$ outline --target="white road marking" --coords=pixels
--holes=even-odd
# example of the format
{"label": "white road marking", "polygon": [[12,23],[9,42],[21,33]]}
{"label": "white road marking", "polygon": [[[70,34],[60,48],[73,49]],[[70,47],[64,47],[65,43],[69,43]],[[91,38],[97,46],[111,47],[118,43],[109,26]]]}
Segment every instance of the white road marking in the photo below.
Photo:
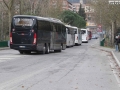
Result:
{"label": "white road marking", "polygon": [[[0,57],[0,62],[6,62],[10,60],[13,60],[17,58],[24,57],[21,55],[3,55],[1,56]],[[23,55],[26,56],[28,55]]]}

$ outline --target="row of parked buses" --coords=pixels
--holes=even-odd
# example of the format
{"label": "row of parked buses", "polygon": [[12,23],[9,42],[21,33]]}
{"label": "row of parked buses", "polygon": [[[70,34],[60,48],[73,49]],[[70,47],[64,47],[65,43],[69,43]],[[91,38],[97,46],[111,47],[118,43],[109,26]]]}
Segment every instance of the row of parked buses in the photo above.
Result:
{"label": "row of parked buses", "polygon": [[[83,40],[84,41],[87,42],[88,38],[89,37],[85,36],[87,32],[86,30],[85,32],[83,28],[81,33],[81,30],[79,28],[68,25],[64,25],[60,20],[52,18],[41,17],[37,16],[23,15],[17,15],[13,16],[11,25],[10,40],[10,48],[13,49],[17,50],[21,53],[20,54],[26,53],[37,52],[39,53],[40,52],[44,54],[46,53],[47,54],[51,51],[57,52],[61,52],[61,50],[65,50],[67,46],[68,47],[76,45],[81,45]],[[82,34],[85,38],[85,39],[83,38],[82,40]]]}
{"label": "row of parked buses", "polygon": [[73,26],[67,25],[66,26],[66,46],[68,47],[76,45],[81,45],[82,43],[82,39],[81,30],[78,28]]}

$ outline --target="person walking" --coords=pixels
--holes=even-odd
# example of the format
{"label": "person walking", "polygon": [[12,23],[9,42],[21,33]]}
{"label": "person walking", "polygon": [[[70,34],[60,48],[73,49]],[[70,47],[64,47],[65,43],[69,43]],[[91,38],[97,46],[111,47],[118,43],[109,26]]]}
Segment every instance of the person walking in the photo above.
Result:
{"label": "person walking", "polygon": [[116,36],[115,39],[115,51],[119,52],[119,36]]}

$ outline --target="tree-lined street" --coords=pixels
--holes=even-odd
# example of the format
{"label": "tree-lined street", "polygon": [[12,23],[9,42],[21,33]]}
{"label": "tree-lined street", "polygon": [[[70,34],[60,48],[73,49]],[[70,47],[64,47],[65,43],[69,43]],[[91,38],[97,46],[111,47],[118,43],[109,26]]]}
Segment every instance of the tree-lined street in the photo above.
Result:
{"label": "tree-lined street", "polygon": [[99,44],[99,40],[92,40],[88,42],[90,43],[84,43],[80,46],[75,46],[62,51],[61,53],[55,53],[45,54],[45,55],[33,53],[29,55],[26,54],[20,55],[18,51],[13,50],[9,49],[10,50],[4,50],[0,51],[0,90],[118,90],[120,89],[118,85],[117,81],[114,75],[110,66],[110,61],[112,58],[110,55],[110,53],[105,51],[98,48]]}

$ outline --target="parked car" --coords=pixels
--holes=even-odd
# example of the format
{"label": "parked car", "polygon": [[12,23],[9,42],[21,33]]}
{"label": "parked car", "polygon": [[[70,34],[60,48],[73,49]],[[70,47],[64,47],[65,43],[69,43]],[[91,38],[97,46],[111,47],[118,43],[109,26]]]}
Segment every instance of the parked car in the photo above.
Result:
{"label": "parked car", "polygon": [[98,37],[98,35],[96,34],[92,34],[92,39],[97,39]]}

